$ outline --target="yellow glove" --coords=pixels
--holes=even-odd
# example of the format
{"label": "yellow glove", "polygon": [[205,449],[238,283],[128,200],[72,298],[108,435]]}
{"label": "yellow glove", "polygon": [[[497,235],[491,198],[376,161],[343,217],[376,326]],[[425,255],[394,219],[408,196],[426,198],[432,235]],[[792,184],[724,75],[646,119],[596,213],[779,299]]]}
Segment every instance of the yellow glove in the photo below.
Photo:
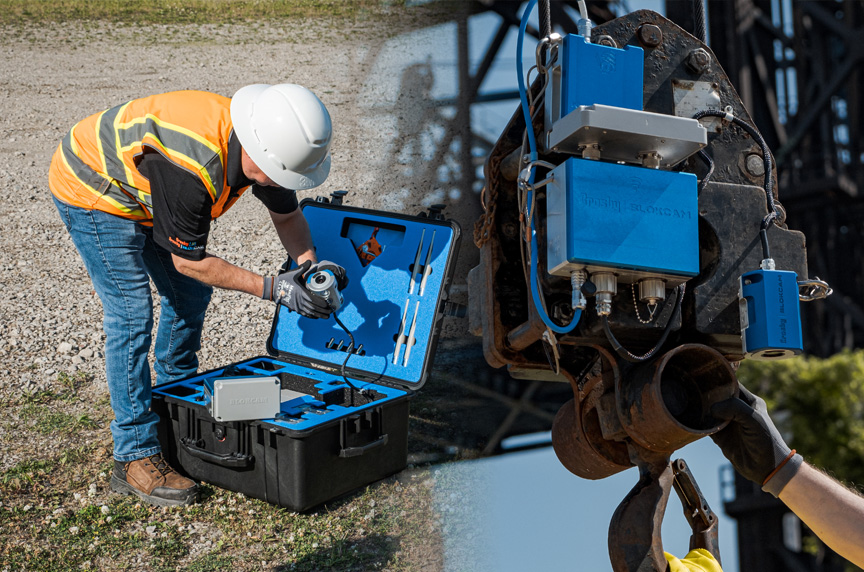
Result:
{"label": "yellow glove", "polygon": [[706,549],[698,548],[689,552],[685,558],[680,560],[676,557],[668,553],[664,553],[666,559],[669,564],[669,572],[722,572],[720,565],[714,557]]}

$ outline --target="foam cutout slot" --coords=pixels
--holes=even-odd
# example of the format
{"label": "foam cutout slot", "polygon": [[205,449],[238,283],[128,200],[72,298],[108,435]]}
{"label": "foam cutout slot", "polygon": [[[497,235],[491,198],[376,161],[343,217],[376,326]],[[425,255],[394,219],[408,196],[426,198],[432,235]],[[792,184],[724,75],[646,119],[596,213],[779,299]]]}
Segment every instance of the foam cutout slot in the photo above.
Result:
{"label": "foam cutout slot", "polygon": [[368,397],[361,396],[358,392],[353,392],[353,405],[351,405],[351,390],[340,377],[314,369],[269,358],[257,358],[219,369],[210,371],[194,377],[153,388],[154,393],[205,406],[204,385],[205,380],[224,376],[239,370],[263,376],[288,376],[293,380],[306,380],[307,386],[290,388],[305,393],[282,401],[279,415],[274,419],[261,419],[271,424],[295,430],[311,429],[317,426],[406,395],[407,391],[372,383],[354,382],[358,389],[367,389]]}

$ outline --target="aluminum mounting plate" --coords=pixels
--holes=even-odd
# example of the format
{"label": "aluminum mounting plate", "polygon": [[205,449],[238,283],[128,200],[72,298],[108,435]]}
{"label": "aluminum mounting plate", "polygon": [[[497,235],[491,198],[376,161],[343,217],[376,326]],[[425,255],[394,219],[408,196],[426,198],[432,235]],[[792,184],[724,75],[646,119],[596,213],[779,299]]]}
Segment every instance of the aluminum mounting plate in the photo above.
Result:
{"label": "aluminum mounting plate", "polygon": [[581,106],[556,122],[547,134],[547,148],[554,152],[581,154],[586,147],[599,146],[599,159],[610,161],[618,161],[642,165],[645,154],[656,153],[659,157],[659,168],[671,168],[707,145],[707,130],[696,120],[688,118],[595,104],[590,106]]}

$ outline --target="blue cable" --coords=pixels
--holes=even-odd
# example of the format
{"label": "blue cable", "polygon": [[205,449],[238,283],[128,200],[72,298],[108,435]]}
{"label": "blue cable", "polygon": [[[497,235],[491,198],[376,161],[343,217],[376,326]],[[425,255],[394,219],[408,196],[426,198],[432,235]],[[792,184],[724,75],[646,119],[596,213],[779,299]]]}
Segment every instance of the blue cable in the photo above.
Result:
{"label": "blue cable", "polygon": [[[528,137],[530,156],[532,162],[537,160],[537,151],[532,119],[528,102],[524,76],[522,58],[525,32],[530,14],[536,4],[537,0],[530,0],[522,16],[517,41],[517,68],[519,93]],[[559,326],[553,322],[544,309],[537,288],[537,260],[538,256],[533,217],[530,224],[531,246],[530,276],[529,280],[532,299],[538,314],[545,325],[555,333],[566,334],[572,331],[578,323],[581,317],[581,309],[576,310],[570,323],[566,326]],[[529,187],[526,201],[528,205],[532,204],[533,192]],[[534,175],[532,170],[529,180],[529,185],[534,183]]]}
{"label": "blue cable", "polygon": [[[517,56],[516,60],[517,66],[519,94],[528,136],[530,155],[530,160],[533,161],[537,160],[536,142],[533,128],[533,124],[528,103],[527,94],[523,69],[523,54],[524,38],[529,17],[538,0],[530,0],[521,18],[519,32],[517,39]],[[533,173],[530,182],[533,182]]]}

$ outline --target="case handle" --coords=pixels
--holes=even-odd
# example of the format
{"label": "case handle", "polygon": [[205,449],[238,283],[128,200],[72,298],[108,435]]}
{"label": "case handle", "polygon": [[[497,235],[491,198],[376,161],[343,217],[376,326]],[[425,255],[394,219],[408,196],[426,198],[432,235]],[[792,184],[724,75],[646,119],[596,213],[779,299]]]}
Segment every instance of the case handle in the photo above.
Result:
{"label": "case handle", "polygon": [[200,447],[197,441],[188,437],[184,437],[179,440],[185,451],[194,457],[222,466],[232,468],[244,468],[250,466],[254,461],[254,456],[235,452],[220,455],[206,450]]}
{"label": "case handle", "polygon": [[339,456],[345,458],[359,456],[371,449],[382,446],[387,444],[388,440],[388,434],[383,434],[378,439],[360,447],[351,447],[341,448]]}
{"label": "case handle", "polygon": [[[340,458],[347,458],[359,456],[372,449],[386,445],[388,441],[388,434],[383,434],[383,415],[381,410],[379,408],[371,410],[367,410],[360,414],[356,414],[342,419],[340,425]],[[380,436],[376,439],[362,446],[347,447],[349,428],[348,428],[350,422],[355,428],[355,432],[359,431],[361,427],[365,425],[376,432]]]}

